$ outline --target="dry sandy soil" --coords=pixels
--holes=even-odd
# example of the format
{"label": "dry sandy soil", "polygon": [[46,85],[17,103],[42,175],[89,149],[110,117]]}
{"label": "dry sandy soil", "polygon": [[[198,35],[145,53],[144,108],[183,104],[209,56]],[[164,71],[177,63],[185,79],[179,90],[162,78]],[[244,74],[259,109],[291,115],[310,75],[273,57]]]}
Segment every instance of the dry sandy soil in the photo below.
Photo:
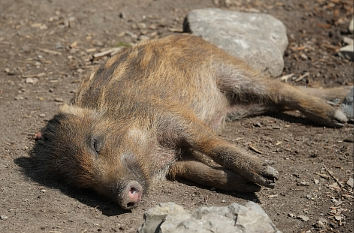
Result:
{"label": "dry sandy soil", "polygon": [[[34,143],[33,136],[57,110],[59,105],[70,100],[81,78],[86,75],[98,64],[104,62],[105,57],[92,60],[92,55],[119,46],[127,46],[140,40],[181,32],[183,19],[187,12],[193,9],[209,7],[220,7],[235,10],[263,12],[271,14],[284,22],[288,29],[289,46],[286,52],[284,74],[295,74],[288,81],[296,85],[327,86],[353,85],[353,63],[337,55],[337,50],[344,45],[343,36],[349,36],[348,25],[352,12],[352,1],[332,0],[267,0],[212,1],[204,0],[50,0],[0,0],[0,7],[0,196],[0,232],[134,232],[142,222],[144,210],[160,202],[173,201],[189,209],[204,205],[227,205],[233,202],[245,203],[248,199],[259,203],[282,232],[353,232],[353,189],[346,183],[353,175],[353,125],[349,124],[339,130],[316,126],[303,119],[284,115],[257,117],[227,124],[221,135],[239,145],[259,151],[259,156],[272,161],[281,176],[274,190],[264,189],[253,195],[242,195],[235,193],[222,193],[182,183],[166,181],[152,190],[139,207],[130,212],[123,212],[112,203],[87,190],[78,190],[53,181],[44,181],[32,175],[29,163],[29,152]],[[320,220],[328,223],[322,229],[315,224]],[[294,81],[306,73],[301,80]]]}

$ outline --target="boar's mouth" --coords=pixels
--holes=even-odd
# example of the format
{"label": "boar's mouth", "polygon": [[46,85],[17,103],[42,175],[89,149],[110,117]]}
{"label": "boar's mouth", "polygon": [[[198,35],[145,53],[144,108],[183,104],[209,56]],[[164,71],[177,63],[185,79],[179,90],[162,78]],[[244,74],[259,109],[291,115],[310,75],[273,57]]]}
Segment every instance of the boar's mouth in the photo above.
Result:
{"label": "boar's mouth", "polygon": [[125,175],[109,185],[108,192],[109,197],[114,201],[122,208],[128,210],[137,207],[141,200],[143,195],[147,192],[149,184],[149,173],[146,172],[146,169],[137,157],[132,153],[124,153],[121,157],[121,168],[123,172],[119,174],[125,174]]}

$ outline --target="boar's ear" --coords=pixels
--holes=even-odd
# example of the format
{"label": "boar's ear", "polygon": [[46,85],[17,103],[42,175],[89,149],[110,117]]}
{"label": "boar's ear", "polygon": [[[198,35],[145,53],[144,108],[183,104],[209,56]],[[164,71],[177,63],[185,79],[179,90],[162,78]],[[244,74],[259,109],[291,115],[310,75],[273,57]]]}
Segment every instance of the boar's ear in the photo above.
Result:
{"label": "boar's ear", "polygon": [[76,106],[64,104],[60,107],[59,111],[64,114],[69,114],[80,117],[84,115],[87,110],[84,109]]}

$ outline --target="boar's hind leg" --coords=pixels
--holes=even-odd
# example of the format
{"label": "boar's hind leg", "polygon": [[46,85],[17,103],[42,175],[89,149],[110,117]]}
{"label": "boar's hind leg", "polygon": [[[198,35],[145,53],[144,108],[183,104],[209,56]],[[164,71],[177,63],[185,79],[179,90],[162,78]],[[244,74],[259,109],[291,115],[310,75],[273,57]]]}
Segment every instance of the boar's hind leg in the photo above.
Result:
{"label": "boar's hind leg", "polygon": [[220,69],[218,71],[218,83],[219,87],[227,96],[230,100],[232,104],[239,105],[255,104],[264,105],[263,109],[266,113],[268,109],[274,111],[295,110],[299,110],[308,118],[318,123],[333,127],[340,127],[348,120],[344,114],[344,113],[328,104],[325,99],[320,97],[322,94],[325,97],[330,94],[330,91],[316,91],[313,89],[306,90],[280,82],[279,80],[274,80],[263,76],[253,71],[245,65],[236,64],[220,65]]}
{"label": "boar's hind leg", "polygon": [[188,160],[190,161],[179,161],[172,165],[169,170],[168,177],[173,180],[176,179],[183,179],[191,181],[195,183],[203,186],[212,187],[225,191],[250,192],[256,192],[260,190],[260,186],[250,182],[241,176],[234,173],[228,170],[221,168],[213,168],[206,165],[198,161]]}
{"label": "boar's hind leg", "polygon": [[353,86],[340,86],[342,87],[326,88],[317,88],[301,87],[297,87],[306,94],[318,97],[327,100],[335,102],[333,103],[339,102],[340,104],[349,93]]}

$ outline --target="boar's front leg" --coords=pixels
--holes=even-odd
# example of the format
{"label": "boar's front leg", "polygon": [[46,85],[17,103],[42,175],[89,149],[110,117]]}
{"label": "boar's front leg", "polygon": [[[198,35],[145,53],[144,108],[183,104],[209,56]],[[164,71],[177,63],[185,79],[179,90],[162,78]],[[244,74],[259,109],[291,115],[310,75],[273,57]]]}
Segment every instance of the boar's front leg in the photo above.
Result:
{"label": "boar's front leg", "polygon": [[183,146],[202,153],[211,158],[217,163],[229,170],[256,184],[268,187],[274,187],[275,181],[278,177],[278,172],[273,168],[268,165],[259,158],[245,150],[238,147],[219,137],[206,125],[201,121],[190,111],[184,111],[182,112],[180,108],[166,115],[168,115],[159,125],[162,135],[160,135],[160,140],[165,142],[162,144],[173,144]]}
{"label": "boar's front leg", "polygon": [[220,168],[212,168],[205,164],[198,161],[189,160],[187,161],[178,161],[171,166],[168,173],[168,177],[173,180],[178,179],[185,179],[204,186],[213,187],[225,191],[250,192],[256,192],[260,190],[260,186],[256,184],[250,182],[241,176],[230,171],[226,169]]}
{"label": "boar's front leg", "polygon": [[234,145],[226,141],[215,136],[210,135],[206,136],[196,136],[195,138],[191,138],[190,142],[193,148],[211,157],[214,161],[218,163],[227,169],[233,171],[248,180],[257,184],[268,187],[273,188],[275,184],[275,181],[278,177],[278,173],[275,169],[268,165],[259,158],[245,150]]}

